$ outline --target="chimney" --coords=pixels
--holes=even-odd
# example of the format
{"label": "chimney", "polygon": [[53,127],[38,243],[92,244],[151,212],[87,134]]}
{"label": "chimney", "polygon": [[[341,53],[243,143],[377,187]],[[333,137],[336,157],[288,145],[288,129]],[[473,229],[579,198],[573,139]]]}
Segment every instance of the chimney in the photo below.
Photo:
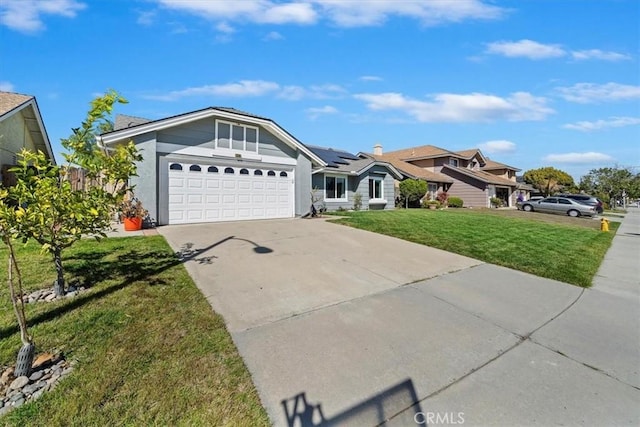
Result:
{"label": "chimney", "polygon": [[383,153],[383,148],[381,144],[378,143],[374,145],[373,150],[373,154],[377,156],[381,156]]}

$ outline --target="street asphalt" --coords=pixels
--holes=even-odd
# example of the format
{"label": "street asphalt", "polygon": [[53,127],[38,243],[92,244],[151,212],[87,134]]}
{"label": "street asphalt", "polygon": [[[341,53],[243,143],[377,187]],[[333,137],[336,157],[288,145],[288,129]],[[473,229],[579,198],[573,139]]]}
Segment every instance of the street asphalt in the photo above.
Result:
{"label": "street asphalt", "polygon": [[185,266],[214,309],[223,316],[275,426],[352,425],[357,426],[474,425],[640,425],[640,209],[630,208],[589,290],[408,242],[315,219],[276,220],[159,227],[159,231],[183,258]]}

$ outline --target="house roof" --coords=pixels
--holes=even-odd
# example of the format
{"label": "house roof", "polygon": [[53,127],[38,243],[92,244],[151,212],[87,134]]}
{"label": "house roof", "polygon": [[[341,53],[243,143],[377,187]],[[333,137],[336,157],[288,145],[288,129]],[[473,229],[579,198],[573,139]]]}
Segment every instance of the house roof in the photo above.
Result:
{"label": "house roof", "polygon": [[288,145],[299,150],[305,154],[315,163],[321,166],[325,166],[325,162],[310,150],[301,142],[287,131],[271,119],[255,115],[231,108],[227,107],[208,107],[203,109],[155,120],[147,121],[144,119],[128,116],[133,119],[127,127],[118,129],[114,127],[114,131],[107,132],[99,136],[101,142],[108,145],[132,138],[137,135],[149,132],[156,131],[214,116],[225,118],[229,120],[243,120],[250,123],[262,126],[280,139]]}
{"label": "house roof", "polygon": [[387,154],[379,155],[374,155],[368,154],[377,160],[388,162],[401,172],[404,175],[410,178],[417,179],[422,179],[428,182],[453,183],[452,179],[440,173],[436,173],[396,158]]}
{"label": "house roof", "polygon": [[388,156],[395,159],[398,159],[407,161],[446,156],[457,156],[454,152],[431,145],[422,145],[424,146],[413,147],[405,149],[387,152],[382,155],[384,156]]}
{"label": "house roof", "polygon": [[0,91],[0,121],[5,120],[19,112],[21,113],[28,131],[35,145],[36,149],[46,153],[53,164],[56,163],[50,142],[36,100],[34,96],[20,94]]}
{"label": "house roof", "polygon": [[486,161],[485,165],[481,167],[481,170],[488,170],[505,169],[509,169],[515,171],[519,171],[522,169],[517,168],[498,162],[488,159],[486,159]]}
{"label": "house roof", "polygon": [[346,151],[337,149],[308,145],[307,147],[325,161],[328,165],[320,171],[324,172],[341,173],[352,175],[360,175],[368,170],[372,167],[377,165],[385,167],[390,171],[392,175],[398,179],[402,178],[402,173],[390,163],[385,161],[376,159],[369,156],[360,156],[352,154]]}
{"label": "house roof", "polygon": [[124,129],[143,124],[148,123],[152,121],[151,119],[142,118],[128,115],[118,114],[116,117],[114,125],[114,131]]}
{"label": "house roof", "polygon": [[490,184],[507,186],[514,187],[518,184],[517,183],[508,179],[497,176],[485,171],[479,170],[473,170],[447,165],[443,165],[443,170],[454,171],[478,180],[485,183]]}

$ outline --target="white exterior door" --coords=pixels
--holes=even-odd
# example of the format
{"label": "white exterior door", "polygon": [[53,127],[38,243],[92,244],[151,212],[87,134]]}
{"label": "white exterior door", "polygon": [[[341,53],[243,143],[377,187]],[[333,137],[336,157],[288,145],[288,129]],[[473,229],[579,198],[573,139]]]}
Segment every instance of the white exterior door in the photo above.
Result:
{"label": "white exterior door", "polygon": [[178,224],[259,219],[286,218],[294,216],[294,175],[292,170],[285,170],[265,168],[255,168],[169,161],[168,177],[168,198],[169,224]]}

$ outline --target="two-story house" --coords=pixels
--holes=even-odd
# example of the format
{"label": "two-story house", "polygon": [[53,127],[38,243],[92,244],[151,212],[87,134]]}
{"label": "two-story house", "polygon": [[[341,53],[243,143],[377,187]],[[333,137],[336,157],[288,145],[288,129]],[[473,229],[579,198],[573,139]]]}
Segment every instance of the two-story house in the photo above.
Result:
{"label": "two-story house", "polygon": [[405,178],[422,179],[427,181],[428,187],[426,198],[431,200],[435,198],[439,192],[447,191],[448,195],[462,198],[465,207],[491,207],[490,199],[495,196],[503,201],[504,206],[514,206],[518,192],[519,185],[516,181],[516,174],[520,169],[494,161],[484,156],[479,149],[472,149],[460,151],[451,151],[431,145],[420,146],[384,153],[380,144],[375,144],[373,154],[368,154],[377,160],[388,162],[401,172]]}

